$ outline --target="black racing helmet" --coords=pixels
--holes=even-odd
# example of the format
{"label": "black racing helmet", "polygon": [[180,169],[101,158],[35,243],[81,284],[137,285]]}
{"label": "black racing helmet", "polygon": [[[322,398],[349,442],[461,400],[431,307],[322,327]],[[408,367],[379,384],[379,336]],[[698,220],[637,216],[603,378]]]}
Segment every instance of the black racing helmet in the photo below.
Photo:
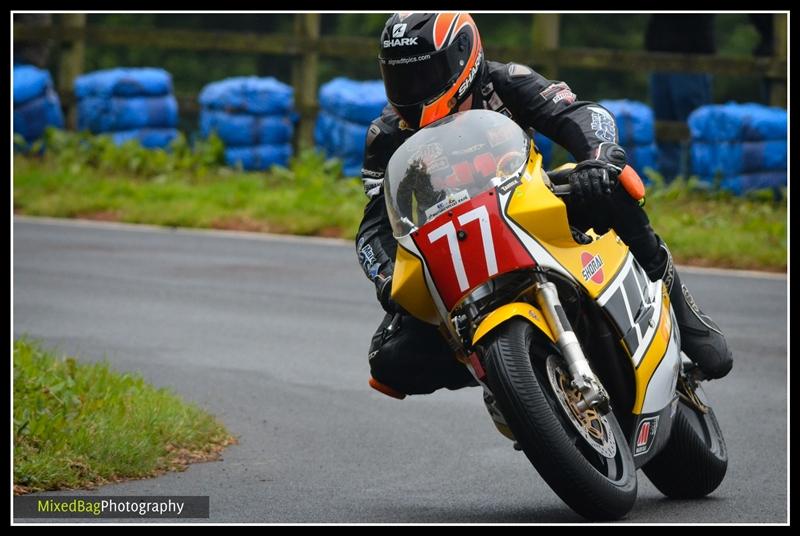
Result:
{"label": "black racing helmet", "polygon": [[417,129],[446,116],[466,100],[478,83],[483,62],[483,51],[477,27],[469,13],[396,13],[389,18],[382,33],[379,62],[388,100],[410,128]]}

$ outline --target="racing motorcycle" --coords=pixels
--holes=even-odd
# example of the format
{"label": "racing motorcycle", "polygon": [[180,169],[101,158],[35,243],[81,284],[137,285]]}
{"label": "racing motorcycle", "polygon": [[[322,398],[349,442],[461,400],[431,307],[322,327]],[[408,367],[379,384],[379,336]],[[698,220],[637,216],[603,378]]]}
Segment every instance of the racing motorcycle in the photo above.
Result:
{"label": "racing motorcycle", "polygon": [[[544,172],[541,156],[528,135],[507,116],[488,110],[471,110],[450,115],[416,132],[394,153],[387,167],[384,186],[387,209],[398,246],[391,293],[394,300],[417,319],[437,326],[484,391],[484,400],[498,430],[515,443],[555,493],[578,514],[593,520],[616,520],[630,511],[637,495],[637,471],[640,467],[661,493],[674,498],[697,498],[709,494],[720,485],[727,468],[727,449],[715,415],[692,370],[693,364],[680,351],[680,336],[665,285],[651,281],[613,229],[601,235],[571,229],[562,197],[569,194],[568,169]],[[619,177],[624,188],[637,184],[635,172],[629,165]]]}

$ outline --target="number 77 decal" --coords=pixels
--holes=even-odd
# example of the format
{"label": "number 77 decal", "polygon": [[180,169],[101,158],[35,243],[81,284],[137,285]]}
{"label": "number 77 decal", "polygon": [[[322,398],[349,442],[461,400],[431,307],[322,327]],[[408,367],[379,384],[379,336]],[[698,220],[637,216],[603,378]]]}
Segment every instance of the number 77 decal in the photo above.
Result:
{"label": "number 77 decal", "polygon": [[[481,236],[488,275],[492,276],[498,273],[497,263],[488,212],[486,207],[482,205],[459,216],[458,221],[463,226],[475,220],[479,221]],[[446,237],[459,287],[462,292],[469,288],[469,283],[458,242],[455,226],[452,221],[447,221],[445,224],[435,229],[428,234],[428,240],[432,244],[443,237]]]}

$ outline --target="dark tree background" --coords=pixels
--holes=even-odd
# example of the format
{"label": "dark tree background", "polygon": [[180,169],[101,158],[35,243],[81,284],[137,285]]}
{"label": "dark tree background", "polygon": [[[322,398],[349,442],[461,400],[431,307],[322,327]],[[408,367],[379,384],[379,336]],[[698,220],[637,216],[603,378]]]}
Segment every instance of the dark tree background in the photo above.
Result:
{"label": "dark tree background", "polygon": [[[120,66],[160,66],[172,74],[177,94],[195,94],[207,83],[228,77],[246,75],[273,76],[287,83],[291,82],[291,58],[283,56],[217,52],[190,52],[165,50],[152,47],[117,47],[86,44],[85,72]],[[89,14],[87,25],[117,26],[166,29],[173,28],[273,33],[292,33],[293,14],[272,13],[268,14]],[[636,50],[643,50],[648,14],[561,14],[560,46]],[[580,98],[592,100],[627,98],[648,102],[648,73],[574,69],[562,68],[557,77],[568,82]],[[484,42],[525,47],[532,42],[533,14],[479,14],[474,15]],[[722,55],[751,55],[759,43],[759,34],[746,14],[716,14],[714,26],[717,51]],[[375,39],[376,56],[380,32],[389,13],[322,14],[321,31],[323,35],[367,36]],[[718,77],[714,78],[714,98],[715,102],[738,101],[765,102],[758,77]],[[340,75],[364,80],[380,78],[376,60],[320,58],[320,84]],[[50,54],[51,73],[57,75],[56,54]]]}

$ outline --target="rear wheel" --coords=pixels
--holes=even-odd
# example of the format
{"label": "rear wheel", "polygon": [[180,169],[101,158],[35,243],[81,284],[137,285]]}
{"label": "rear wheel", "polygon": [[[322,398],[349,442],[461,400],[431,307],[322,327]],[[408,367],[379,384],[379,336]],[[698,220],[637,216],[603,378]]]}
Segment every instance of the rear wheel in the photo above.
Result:
{"label": "rear wheel", "polygon": [[484,346],[484,353],[488,383],[508,424],[527,457],[542,477],[565,503],[581,515],[592,520],[613,520],[624,516],[633,506],[637,492],[636,469],[625,436],[612,412],[602,416],[592,409],[581,411],[576,405],[582,395],[571,386],[564,361],[557,349],[527,321],[515,318],[496,328]]}
{"label": "rear wheel", "polygon": [[695,388],[685,383],[679,387],[681,395],[673,422],[670,438],[664,449],[643,467],[643,471],[652,483],[667,497],[679,499],[690,499],[703,497],[716,489],[724,478],[727,468],[727,449],[718,423],[712,408],[703,403],[697,396]]}

